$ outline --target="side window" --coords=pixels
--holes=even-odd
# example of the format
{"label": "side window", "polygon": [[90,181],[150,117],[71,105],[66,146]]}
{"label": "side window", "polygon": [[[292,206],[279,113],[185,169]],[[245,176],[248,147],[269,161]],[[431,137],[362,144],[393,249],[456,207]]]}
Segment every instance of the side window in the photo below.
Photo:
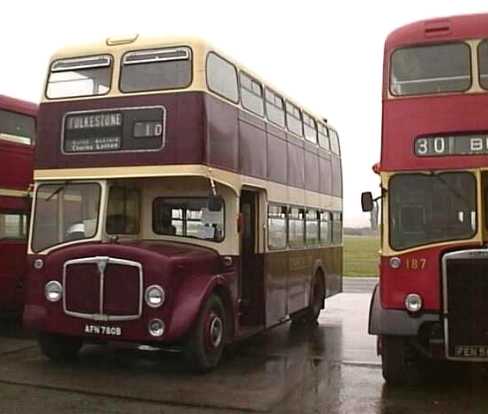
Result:
{"label": "side window", "polygon": [[21,240],[25,240],[27,233],[27,215],[20,213],[5,213],[7,214],[0,213],[0,240],[8,239]]}
{"label": "side window", "polygon": [[269,249],[285,249],[287,244],[287,234],[286,211],[286,207],[270,205],[268,208],[268,245]]}
{"label": "side window", "polygon": [[339,138],[337,133],[334,129],[330,128],[329,127],[330,143],[332,152],[338,155],[340,155],[340,151]]}
{"label": "side window", "polygon": [[33,117],[12,112],[4,110],[0,110],[0,137],[3,135],[7,137],[11,137],[25,144],[32,144],[35,139],[35,121]]}
{"label": "side window", "polygon": [[301,117],[301,112],[299,108],[287,101],[286,106],[286,119],[288,130],[293,133],[299,136],[303,136],[303,125]]}
{"label": "side window", "polygon": [[333,244],[342,244],[342,213],[339,212],[333,213],[333,231],[332,233],[333,239],[332,238]]}
{"label": "side window", "polygon": [[240,82],[241,102],[243,107],[248,110],[258,115],[263,116],[264,114],[263,89],[260,83],[250,77],[244,73],[240,71]]}
{"label": "side window", "polygon": [[284,103],[282,98],[267,88],[265,91],[266,111],[267,116],[268,120],[277,125],[283,127],[285,126],[285,120]]}
{"label": "side window", "polygon": [[319,219],[320,217],[317,210],[311,209],[306,212],[306,245],[314,245],[319,243]]}
{"label": "side window", "polygon": [[288,238],[289,246],[293,248],[301,247],[304,245],[305,231],[305,222],[304,218],[305,214],[303,209],[295,208],[291,208],[290,212],[288,216]]}
{"label": "side window", "polygon": [[239,100],[237,75],[237,71],[234,65],[214,53],[209,53],[207,58],[206,69],[207,84],[209,89],[213,92],[235,103]]}
{"label": "side window", "polygon": [[317,128],[316,121],[312,117],[305,113],[303,113],[304,128],[305,138],[309,141],[315,144],[317,143]]}
{"label": "side window", "polygon": [[138,190],[129,188],[122,186],[114,186],[110,188],[108,205],[107,209],[106,232],[109,234],[123,234],[127,235],[134,234],[138,234],[140,230],[140,226],[139,222],[140,218],[140,194]]}
{"label": "side window", "polygon": [[320,146],[328,151],[330,151],[330,145],[328,131],[325,125],[319,122],[318,125],[318,134],[319,144]]}
{"label": "side window", "polygon": [[320,214],[320,240],[322,244],[330,244],[332,241],[332,234],[331,217],[331,213],[326,211],[322,211]]}

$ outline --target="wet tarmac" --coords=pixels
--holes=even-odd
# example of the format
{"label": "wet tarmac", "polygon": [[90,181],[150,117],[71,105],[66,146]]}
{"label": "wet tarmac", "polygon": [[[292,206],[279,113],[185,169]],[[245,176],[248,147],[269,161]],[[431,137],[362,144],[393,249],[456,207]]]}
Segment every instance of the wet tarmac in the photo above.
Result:
{"label": "wet tarmac", "polygon": [[344,293],[326,301],[326,306],[316,327],[295,327],[285,324],[233,347],[217,370],[207,375],[194,375],[187,371],[180,353],[133,349],[117,345],[108,347],[88,346],[84,348],[77,362],[68,364],[52,364],[40,354],[34,341],[4,323],[0,335],[0,413],[178,413],[228,413],[251,412],[290,413],[472,413],[488,412],[488,399],[485,395],[486,380],[483,371],[460,370],[444,372],[430,383],[398,389],[391,389],[385,386],[382,379],[380,361],[375,352],[375,338],[367,335],[367,322],[370,294]]}

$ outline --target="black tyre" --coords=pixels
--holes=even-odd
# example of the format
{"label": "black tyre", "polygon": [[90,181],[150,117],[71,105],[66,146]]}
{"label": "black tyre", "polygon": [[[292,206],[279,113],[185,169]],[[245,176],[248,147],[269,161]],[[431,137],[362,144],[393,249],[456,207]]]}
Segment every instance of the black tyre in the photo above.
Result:
{"label": "black tyre", "polygon": [[42,353],[53,361],[60,362],[70,361],[76,359],[78,353],[82,345],[82,340],[79,338],[55,334],[41,333],[38,337],[38,342]]}
{"label": "black tyre", "polygon": [[217,366],[222,356],[224,346],[227,335],[227,319],[224,305],[221,299],[218,295],[212,294],[201,309],[194,327],[188,340],[184,351],[186,359],[193,371],[203,373],[208,372]]}
{"label": "black tyre", "polygon": [[310,302],[309,306],[304,310],[303,310],[291,315],[292,324],[297,325],[308,324],[313,323],[317,323],[320,312],[323,307],[324,302],[325,298],[325,290],[323,280],[319,274],[314,277],[313,284],[311,291]]}
{"label": "black tyre", "polygon": [[417,382],[419,380],[418,359],[414,351],[408,343],[406,338],[398,336],[382,336],[382,374],[387,384],[392,385],[404,385]]}
{"label": "black tyre", "polygon": [[308,310],[308,317],[309,321],[313,321],[313,322],[317,321],[320,313],[321,309],[323,309],[325,297],[325,289],[323,279],[321,275],[317,274],[314,278],[314,282],[312,288],[311,301],[310,306]]}

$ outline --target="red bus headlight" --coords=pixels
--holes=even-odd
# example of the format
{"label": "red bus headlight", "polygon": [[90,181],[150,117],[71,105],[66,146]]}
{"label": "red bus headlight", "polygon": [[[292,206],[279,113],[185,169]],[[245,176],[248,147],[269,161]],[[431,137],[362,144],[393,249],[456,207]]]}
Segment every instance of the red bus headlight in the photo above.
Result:
{"label": "red bus headlight", "polygon": [[422,307],[422,299],[420,295],[415,293],[411,293],[406,296],[405,301],[405,306],[408,311],[414,313],[420,311]]}

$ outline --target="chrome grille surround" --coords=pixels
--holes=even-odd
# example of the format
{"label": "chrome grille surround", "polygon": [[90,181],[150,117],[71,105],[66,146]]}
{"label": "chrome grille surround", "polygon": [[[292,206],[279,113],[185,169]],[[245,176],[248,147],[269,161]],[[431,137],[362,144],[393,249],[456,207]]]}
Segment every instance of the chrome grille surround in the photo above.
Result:
{"label": "chrome grille surround", "polygon": [[[67,267],[71,265],[82,264],[96,264],[99,272],[100,280],[99,313],[91,314],[75,312],[68,310],[66,301],[67,295],[65,290],[63,296],[63,309],[65,314],[75,317],[85,319],[97,321],[125,321],[138,319],[142,316],[143,298],[143,272],[142,265],[138,262],[104,256],[95,256],[70,260],[65,262],[63,268],[63,286],[66,290]],[[108,264],[115,264],[134,267],[138,269],[139,275],[139,288],[138,309],[138,313],[133,315],[109,315],[104,313],[104,285],[105,271]]]}

